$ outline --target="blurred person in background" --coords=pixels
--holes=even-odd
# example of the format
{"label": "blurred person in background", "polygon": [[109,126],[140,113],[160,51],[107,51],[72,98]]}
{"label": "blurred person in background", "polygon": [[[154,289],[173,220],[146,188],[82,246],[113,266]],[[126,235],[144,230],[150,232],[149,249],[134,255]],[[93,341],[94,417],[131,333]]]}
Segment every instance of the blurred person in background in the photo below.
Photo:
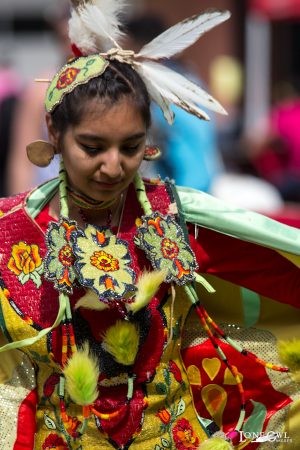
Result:
{"label": "blurred person in background", "polygon": [[240,142],[240,138],[242,131],[242,124],[241,103],[244,86],[244,77],[242,64],[237,58],[227,55],[218,55],[213,60],[210,67],[210,84],[212,92],[215,97],[220,99],[225,106],[228,116],[221,117],[217,117],[218,145],[222,155],[226,169],[225,172],[213,180],[209,190],[210,194],[230,204],[267,215],[276,213],[283,208],[283,201],[277,189],[270,183],[257,177],[254,169],[249,161],[241,150]]}
{"label": "blurred person in background", "polygon": [[[39,168],[31,164],[27,157],[26,150],[26,146],[31,142],[38,139],[48,140],[44,115],[44,101],[48,83],[38,83],[32,80],[28,85],[20,97],[16,107],[12,125],[12,137],[7,165],[6,180],[6,191],[8,195],[15,195],[58,175],[58,164],[55,158],[47,168]],[[71,47],[68,35],[68,21],[70,17],[69,1],[63,0],[49,8],[45,11],[45,17],[59,42],[59,46],[61,50],[61,59],[64,64],[71,56]],[[56,69],[52,67],[37,76],[36,78],[47,79],[51,78],[55,75]]]}
{"label": "blurred person in background", "polygon": [[21,90],[21,82],[14,70],[8,63],[0,64],[0,197],[5,197],[7,194],[5,183],[5,175],[7,160],[10,144],[12,119],[16,107],[17,99]]}
{"label": "blurred person in background", "polygon": [[300,136],[299,132],[300,116],[300,97],[295,95],[280,101],[272,107],[265,119],[258,124],[247,136],[247,151],[250,158],[259,174],[278,188],[284,200],[298,202],[300,201]]}
{"label": "blurred person in background", "polygon": [[[175,113],[175,119],[172,129],[167,124],[159,107],[155,104],[152,109],[153,125],[151,138],[153,144],[161,147],[163,155],[155,164],[148,175],[153,176],[159,173],[162,178],[169,177],[176,180],[176,185],[187,186],[207,192],[212,182],[224,169],[222,160],[218,150],[214,114],[209,115],[212,120],[208,123],[204,121],[199,121],[196,117],[177,107],[172,105],[172,109]],[[129,22],[126,28],[128,38],[125,45],[137,52],[147,43],[163,32],[165,28],[163,21],[156,16],[144,16]],[[180,56],[163,62],[165,65],[179,72],[199,85],[202,85],[194,65]]]}

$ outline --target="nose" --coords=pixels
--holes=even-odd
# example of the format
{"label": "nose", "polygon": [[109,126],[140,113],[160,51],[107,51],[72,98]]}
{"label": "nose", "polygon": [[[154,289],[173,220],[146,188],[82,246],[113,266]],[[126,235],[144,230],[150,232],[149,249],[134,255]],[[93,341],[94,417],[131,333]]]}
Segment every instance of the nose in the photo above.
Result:
{"label": "nose", "polygon": [[112,179],[119,177],[122,171],[121,160],[121,155],[119,149],[117,148],[112,147],[105,152],[104,157],[100,165],[100,172],[104,174],[108,177]]}

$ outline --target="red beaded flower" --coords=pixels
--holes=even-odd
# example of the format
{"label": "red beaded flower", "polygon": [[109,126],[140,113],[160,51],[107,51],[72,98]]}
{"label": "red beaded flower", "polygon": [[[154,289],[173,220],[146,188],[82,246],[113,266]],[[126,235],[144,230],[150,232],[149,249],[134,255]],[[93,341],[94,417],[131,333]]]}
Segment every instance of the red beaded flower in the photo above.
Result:
{"label": "red beaded flower", "polygon": [[56,384],[58,384],[60,380],[60,375],[57,373],[53,373],[46,381],[44,384],[43,389],[43,393],[45,397],[50,397],[52,394],[54,390]]}
{"label": "red beaded flower", "polygon": [[169,372],[174,374],[174,376],[177,382],[181,384],[183,381],[182,376],[180,370],[177,365],[174,361],[170,361],[169,364]]}
{"label": "red beaded flower", "polygon": [[172,432],[176,447],[176,449],[180,450],[193,449],[197,449],[199,445],[199,441],[192,427],[188,421],[184,417],[178,421],[177,425],[173,428]]}
{"label": "red beaded flower", "polygon": [[170,420],[171,420],[171,416],[169,412],[164,408],[160,409],[159,409],[158,413],[154,416],[161,418],[160,419],[165,425],[169,424]]}
{"label": "red beaded flower", "polygon": [[60,450],[68,450],[68,447],[66,442],[56,434],[50,434],[46,439],[42,447],[43,450],[53,450],[51,449]]}
{"label": "red beaded flower", "polygon": [[63,72],[60,76],[57,83],[57,89],[62,90],[60,89],[64,89],[68,86],[71,85],[76,78],[78,74],[80,71],[80,69],[73,68],[69,68]]}
{"label": "red beaded flower", "polygon": [[70,267],[74,264],[75,260],[75,257],[72,251],[72,249],[70,245],[68,244],[61,249],[59,253],[59,259],[63,266],[67,266]]}
{"label": "red beaded flower", "polygon": [[179,249],[175,242],[174,242],[169,239],[163,239],[161,246],[161,248],[164,258],[170,259],[171,260],[177,257],[179,253]]}

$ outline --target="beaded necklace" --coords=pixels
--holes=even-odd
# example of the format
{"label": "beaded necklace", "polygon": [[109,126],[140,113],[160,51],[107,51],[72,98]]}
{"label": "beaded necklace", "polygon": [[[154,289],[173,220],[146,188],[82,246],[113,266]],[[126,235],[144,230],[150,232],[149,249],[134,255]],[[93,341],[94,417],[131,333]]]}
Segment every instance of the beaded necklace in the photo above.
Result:
{"label": "beaded necklace", "polygon": [[75,189],[69,185],[67,185],[67,190],[71,198],[73,203],[80,209],[84,209],[97,211],[104,210],[110,208],[116,203],[119,198],[119,196],[109,201],[100,201],[94,200],[88,197],[81,193],[80,193]]}

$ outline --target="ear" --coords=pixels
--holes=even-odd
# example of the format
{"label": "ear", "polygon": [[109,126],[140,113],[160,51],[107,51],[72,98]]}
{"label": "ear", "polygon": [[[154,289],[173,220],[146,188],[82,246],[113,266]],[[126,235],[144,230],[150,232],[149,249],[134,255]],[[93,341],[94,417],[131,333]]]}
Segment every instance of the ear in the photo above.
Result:
{"label": "ear", "polygon": [[46,113],[45,119],[48,132],[49,143],[54,147],[55,151],[56,154],[60,153],[59,144],[59,132],[55,129],[53,124],[51,115],[50,113]]}

